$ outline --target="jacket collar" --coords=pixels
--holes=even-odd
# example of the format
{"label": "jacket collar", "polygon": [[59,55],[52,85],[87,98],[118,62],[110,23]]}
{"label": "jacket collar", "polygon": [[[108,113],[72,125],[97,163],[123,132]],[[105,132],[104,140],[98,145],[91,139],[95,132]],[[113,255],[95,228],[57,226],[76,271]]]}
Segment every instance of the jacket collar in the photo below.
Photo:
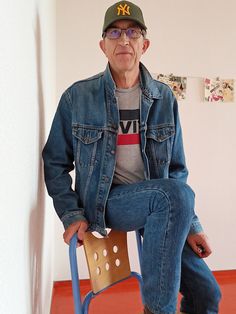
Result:
{"label": "jacket collar", "polygon": [[158,99],[162,98],[159,88],[157,86],[156,82],[152,77],[150,73],[144,65],[140,62],[140,84],[143,94],[152,99]]}
{"label": "jacket collar", "polygon": [[[145,96],[151,99],[158,99],[162,98],[159,88],[158,88],[155,80],[154,80],[149,72],[144,65],[140,62],[140,86],[142,91]],[[114,94],[116,87],[114,80],[113,80],[109,65],[109,63],[108,63],[104,73],[104,77],[106,85],[106,86],[110,92]]]}

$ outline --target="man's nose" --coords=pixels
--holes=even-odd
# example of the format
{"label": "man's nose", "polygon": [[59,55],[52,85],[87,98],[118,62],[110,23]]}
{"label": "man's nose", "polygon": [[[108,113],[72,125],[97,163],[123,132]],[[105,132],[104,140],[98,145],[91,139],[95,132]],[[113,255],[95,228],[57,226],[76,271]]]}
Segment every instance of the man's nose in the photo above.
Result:
{"label": "man's nose", "polygon": [[120,34],[119,42],[124,45],[125,45],[129,44],[130,40],[128,36],[126,35],[125,31],[122,31],[121,36]]}

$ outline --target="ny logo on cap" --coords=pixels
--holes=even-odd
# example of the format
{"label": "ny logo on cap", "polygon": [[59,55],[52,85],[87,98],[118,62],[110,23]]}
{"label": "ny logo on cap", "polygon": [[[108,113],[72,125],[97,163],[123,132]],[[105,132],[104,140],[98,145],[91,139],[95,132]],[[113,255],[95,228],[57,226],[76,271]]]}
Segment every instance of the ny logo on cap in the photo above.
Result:
{"label": "ny logo on cap", "polygon": [[117,8],[117,13],[118,17],[120,15],[124,15],[122,16],[126,15],[130,15],[130,6],[129,6],[126,4],[122,5],[121,3]]}

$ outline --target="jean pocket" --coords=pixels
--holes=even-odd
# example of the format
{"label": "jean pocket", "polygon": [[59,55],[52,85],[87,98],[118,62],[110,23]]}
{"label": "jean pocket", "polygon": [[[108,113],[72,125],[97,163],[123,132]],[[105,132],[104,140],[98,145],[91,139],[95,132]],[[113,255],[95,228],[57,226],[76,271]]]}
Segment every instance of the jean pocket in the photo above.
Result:
{"label": "jean pocket", "polygon": [[163,125],[156,127],[151,128],[151,127],[147,129],[147,153],[149,157],[153,162],[153,163],[164,164],[169,162],[171,157],[171,149],[175,132],[175,128],[174,125],[173,125],[167,124],[169,125]]}
{"label": "jean pocket", "polygon": [[103,133],[103,130],[95,128],[89,127],[73,126],[72,131],[73,137],[74,147],[76,154],[76,160],[77,166],[79,166],[83,168],[85,167],[89,167],[93,166],[96,162],[96,157],[98,153],[99,144],[99,140],[101,142],[102,137]]}

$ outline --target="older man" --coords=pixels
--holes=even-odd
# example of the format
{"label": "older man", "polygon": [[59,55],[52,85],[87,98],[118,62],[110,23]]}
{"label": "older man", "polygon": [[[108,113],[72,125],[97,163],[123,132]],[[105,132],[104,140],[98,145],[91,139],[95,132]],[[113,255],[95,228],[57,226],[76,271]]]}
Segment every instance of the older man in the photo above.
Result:
{"label": "older man", "polygon": [[[65,227],[64,240],[68,244],[73,234],[77,231],[79,242],[83,241],[83,236],[87,229],[106,234],[106,227],[126,231],[143,229],[143,255],[141,266],[143,279],[145,308],[143,313],[168,314],[175,314],[178,291],[182,293],[181,311],[193,314],[209,314],[218,313],[218,305],[220,298],[220,289],[202,258],[208,256],[212,251],[198,219],[194,212],[194,194],[186,182],[188,174],[185,161],[177,102],[168,86],[153,79],[148,71],[140,61],[141,57],[149,47],[150,43],[146,36],[146,27],[141,9],[133,3],[126,1],[120,1],[107,9],[105,16],[100,47],[109,61],[104,72],[90,78],[76,82],[64,92],[60,101],[43,154],[45,169],[45,178],[48,190],[53,199],[55,208]],[[69,173],[75,167],[76,176],[74,191],[71,186],[72,181]]]}

